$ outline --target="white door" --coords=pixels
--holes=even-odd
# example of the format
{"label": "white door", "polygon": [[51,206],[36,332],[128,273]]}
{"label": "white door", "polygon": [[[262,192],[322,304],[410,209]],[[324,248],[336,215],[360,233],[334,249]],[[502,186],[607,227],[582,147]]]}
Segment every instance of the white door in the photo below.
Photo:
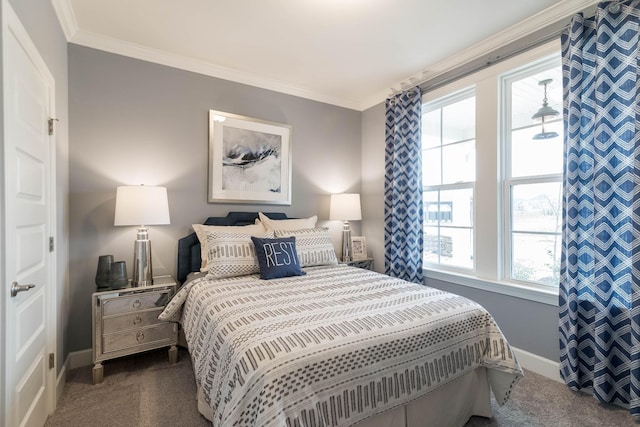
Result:
{"label": "white door", "polygon": [[[4,379],[5,409],[4,420],[0,419],[0,423],[7,427],[41,427],[55,404],[55,369],[50,369],[49,356],[55,349],[55,312],[54,258],[49,246],[49,239],[54,230],[52,187],[52,138],[48,130],[48,121],[52,113],[54,85],[52,76],[8,2],[4,1],[3,15],[4,117],[5,130],[4,147],[4,238],[2,250],[5,268],[2,286],[5,315],[4,324],[5,350]],[[18,290],[25,289],[12,296],[11,291],[13,282]]]}

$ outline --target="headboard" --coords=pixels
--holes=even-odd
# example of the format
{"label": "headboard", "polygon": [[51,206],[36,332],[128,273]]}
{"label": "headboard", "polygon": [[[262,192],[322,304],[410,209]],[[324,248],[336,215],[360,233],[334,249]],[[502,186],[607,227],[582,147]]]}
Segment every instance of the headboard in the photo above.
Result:
{"label": "headboard", "polygon": [[[177,279],[179,283],[184,283],[189,273],[193,272],[200,271],[201,261],[201,251],[200,242],[194,232],[178,240]],[[210,217],[202,224],[207,225],[230,226],[239,226],[253,224],[258,217],[258,212],[229,212],[226,217]],[[288,219],[287,215],[283,213],[262,213],[272,219]]]}

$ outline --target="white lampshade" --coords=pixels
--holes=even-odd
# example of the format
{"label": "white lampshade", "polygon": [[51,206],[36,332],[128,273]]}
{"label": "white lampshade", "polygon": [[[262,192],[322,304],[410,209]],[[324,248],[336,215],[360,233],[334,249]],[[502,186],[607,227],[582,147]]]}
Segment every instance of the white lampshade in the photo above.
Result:
{"label": "white lampshade", "polygon": [[117,186],[115,215],[114,226],[120,226],[159,225],[170,224],[170,219],[166,187],[138,185],[140,186]]}
{"label": "white lampshade", "polygon": [[361,220],[362,218],[361,214],[360,195],[357,193],[344,193],[340,194],[335,194],[331,195],[330,206],[330,211],[329,220],[341,220],[345,221],[354,220]]}
{"label": "white lampshade", "polygon": [[170,223],[167,192],[166,187],[148,186],[142,185],[138,186],[123,186],[117,187],[114,226],[129,226],[133,225],[138,227],[137,237],[134,243],[134,268],[132,286],[147,286],[153,284],[151,245],[148,232],[147,225],[161,225]]}

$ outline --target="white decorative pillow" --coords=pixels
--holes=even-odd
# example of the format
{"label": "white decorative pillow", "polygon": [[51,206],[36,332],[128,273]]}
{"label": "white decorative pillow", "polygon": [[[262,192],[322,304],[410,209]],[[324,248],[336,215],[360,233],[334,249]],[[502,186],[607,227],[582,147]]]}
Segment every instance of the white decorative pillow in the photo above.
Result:
{"label": "white decorative pillow", "polygon": [[197,224],[193,224],[192,226],[200,242],[201,248],[201,267],[200,271],[204,272],[208,271],[207,262],[207,246],[206,241],[207,233],[212,232],[237,233],[247,234],[253,236],[264,237],[266,230],[262,224],[258,222],[259,223],[242,226],[218,226]]}
{"label": "white decorative pillow", "polygon": [[287,219],[275,220],[269,218],[261,212],[259,212],[259,220],[267,230],[294,230],[315,228],[317,221],[317,216],[313,216],[309,218],[303,219]]}
{"label": "white decorative pillow", "polygon": [[[208,271],[207,278],[219,278],[240,276],[258,273],[260,270],[254,244],[249,234],[237,233],[229,233],[213,231],[207,233],[206,238]],[[274,238],[273,232],[268,232],[263,236],[269,238]]]}
{"label": "white decorative pillow", "polygon": [[296,248],[301,267],[305,267],[321,265],[336,265],[338,262],[334,248],[329,236],[328,229],[323,227],[311,228],[295,230],[274,230],[275,237],[283,237],[296,236]]}

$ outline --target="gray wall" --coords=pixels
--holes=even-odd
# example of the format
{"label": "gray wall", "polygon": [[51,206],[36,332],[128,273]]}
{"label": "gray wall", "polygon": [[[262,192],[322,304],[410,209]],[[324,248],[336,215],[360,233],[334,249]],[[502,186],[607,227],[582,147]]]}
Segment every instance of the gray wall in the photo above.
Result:
{"label": "gray wall", "polygon": [[59,120],[56,124],[56,150],[55,154],[56,168],[56,180],[55,185],[57,210],[56,215],[56,230],[57,240],[56,244],[57,302],[57,369],[60,370],[68,352],[67,339],[67,328],[69,309],[68,300],[69,284],[68,257],[69,246],[68,231],[68,200],[69,188],[68,131],[69,127],[68,108],[67,44],[50,1],[46,0],[9,0],[12,6],[47,65],[55,80],[56,115]]}
{"label": "gray wall", "polygon": [[484,306],[494,318],[512,346],[524,350],[555,362],[559,362],[559,320],[558,307],[546,304],[477,289],[437,280],[427,280],[425,285],[464,296]]}
{"label": "gray wall", "polygon": [[384,272],[384,178],[385,146],[384,142],[385,124],[385,108],[383,102],[363,112],[362,117],[362,198],[363,234],[366,238],[369,256],[374,258],[374,269],[379,272]]}
{"label": "gray wall", "polygon": [[[152,243],[154,274],[176,274],[177,239],[189,233],[191,223],[201,223],[206,217],[224,215],[229,211],[283,211],[291,216],[302,217],[317,214],[322,221],[328,218],[329,194],[347,191],[360,192],[361,112],[346,109],[74,45],[69,45],[70,171],[70,251],[71,321],[68,328],[70,352],[91,348],[91,294],[95,289],[94,277],[99,254],[112,254],[118,259],[125,260],[131,270],[135,227],[114,227],[115,190],[118,185],[162,185],[167,187],[172,225],[149,227]],[[292,125],[292,206],[225,204],[207,204],[208,113],[212,109]],[[333,236],[339,236],[341,223],[332,221],[323,223],[331,228]],[[358,234],[360,224],[354,224]]]}
{"label": "gray wall", "polygon": [[[511,345],[553,361],[559,361],[558,326],[558,307],[531,301],[436,280],[429,280],[426,285],[461,295],[480,303],[490,312],[505,334]],[[384,201],[384,104],[379,104],[362,112],[362,167],[363,217],[363,234],[367,237],[367,241],[375,242],[373,249],[376,270],[384,271],[383,249]]]}

